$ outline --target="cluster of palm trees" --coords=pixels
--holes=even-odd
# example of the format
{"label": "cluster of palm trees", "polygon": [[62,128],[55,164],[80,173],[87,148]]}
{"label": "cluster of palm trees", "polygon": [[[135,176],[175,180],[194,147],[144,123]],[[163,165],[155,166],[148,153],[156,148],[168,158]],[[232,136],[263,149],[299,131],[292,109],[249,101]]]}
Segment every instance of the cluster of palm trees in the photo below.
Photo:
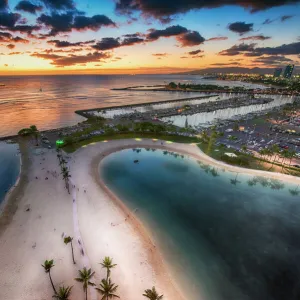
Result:
{"label": "cluster of palm trees", "polygon": [[[119,285],[114,284],[111,279],[111,270],[118,265],[114,264],[112,258],[106,256],[101,263],[102,267],[106,269],[106,278],[102,279],[98,287],[95,288],[102,296],[101,300],[106,300],[114,298],[120,298],[116,293]],[[51,275],[51,270],[54,266],[54,259],[50,260],[46,260],[42,266],[47,274],[49,275],[50,282],[54,292],[53,298],[60,300],[69,300],[73,286],[66,286],[62,285],[57,290],[54,285]],[[85,300],[89,299],[88,298],[88,287],[91,286],[93,287],[97,285],[92,281],[95,273],[91,268],[87,269],[86,267],[78,271],[79,277],[75,278],[75,281],[82,283],[83,289],[85,296]],[[163,295],[159,295],[154,286],[152,289],[145,290],[143,296],[151,300],[159,300],[163,299]],[[68,241],[72,242],[72,238],[67,237]],[[73,259],[74,262],[74,256]]]}
{"label": "cluster of palm trees", "polygon": [[[293,158],[295,157],[296,152],[293,150],[283,149],[281,152],[279,146],[276,144],[273,145],[267,148],[261,150],[259,153],[262,157],[264,159],[270,160],[272,157],[273,155],[274,157],[273,161],[272,159],[272,164],[271,169],[276,161],[282,165],[282,167],[281,171],[283,170],[284,166],[286,160],[289,159],[289,164],[288,164],[290,167]],[[280,160],[279,162],[280,158],[282,158],[281,163]]]}
{"label": "cluster of palm trees", "polygon": [[62,154],[62,152],[60,148],[58,148],[56,149],[57,155],[57,157],[59,161],[59,164],[61,168],[61,173],[65,182],[65,185],[68,192],[70,195],[70,191],[69,178],[71,177],[70,172],[67,166],[66,165],[67,161],[64,158]]}

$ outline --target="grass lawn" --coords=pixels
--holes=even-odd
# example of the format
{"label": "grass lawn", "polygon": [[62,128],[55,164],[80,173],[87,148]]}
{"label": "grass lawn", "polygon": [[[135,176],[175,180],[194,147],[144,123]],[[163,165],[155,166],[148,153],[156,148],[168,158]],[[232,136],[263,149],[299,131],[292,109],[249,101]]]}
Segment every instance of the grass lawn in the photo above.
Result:
{"label": "grass lawn", "polygon": [[[277,162],[273,164],[266,160],[255,157],[251,155],[240,153],[233,151],[233,149],[221,148],[223,147],[210,146],[210,150],[208,154],[208,143],[201,142],[197,145],[203,152],[215,159],[229,164],[247,168],[251,169],[262,170],[271,172],[275,172],[287,174],[294,176],[300,176],[300,170],[296,168],[285,166],[282,170],[282,165]],[[248,166],[244,166],[234,160],[230,161],[225,161],[222,157],[225,152],[232,152],[236,154],[240,158],[248,162]]]}
{"label": "grass lawn", "polygon": [[81,147],[85,145],[87,145],[94,142],[100,142],[106,140],[130,139],[139,138],[150,138],[148,139],[156,138],[162,140],[170,141],[180,143],[198,143],[199,139],[195,137],[188,137],[176,135],[171,135],[150,133],[137,133],[131,132],[133,133],[120,133],[108,135],[101,135],[97,136],[63,147],[63,150],[68,153],[70,153],[74,152]]}

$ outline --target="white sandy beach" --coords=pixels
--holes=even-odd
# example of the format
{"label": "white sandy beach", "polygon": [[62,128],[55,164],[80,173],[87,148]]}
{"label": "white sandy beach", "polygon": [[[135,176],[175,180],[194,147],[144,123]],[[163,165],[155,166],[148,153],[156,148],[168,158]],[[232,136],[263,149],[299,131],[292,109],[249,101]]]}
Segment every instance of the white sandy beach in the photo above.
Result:
{"label": "white sandy beach", "polygon": [[[131,139],[91,144],[68,156],[72,182],[75,186],[70,195],[66,191],[61,176],[56,176],[60,171],[55,150],[44,150],[45,154],[29,156],[33,163],[28,173],[28,182],[24,188],[24,193],[19,195],[17,210],[8,226],[0,234],[0,300],[42,300],[51,299],[53,293],[48,276],[43,270],[41,266],[45,259],[54,259],[56,265],[52,270],[53,281],[57,287],[62,284],[74,286],[71,300],[83,299],[83,293],[81,285],[73,280],[77,275],[77,270],[85,266],[91,267],[97,273],[93,281],[98,284],[105,274],[99,263],[105,256],[111,256],[118,265],[112,272],[113,281],[119,285],[118,293],[122,300],[134,300],[143,299],[142,294],[145,289],[155,286],[160,293],[164,294],[164,299],[171,300],[184,299],[175,281],[170,275],[157,248],[153,244],[143,226],[112,193],[107,190],[98,175],[98,166],[100,161],[105,155],[123,148],[140,147],[152,147],[162,148],[182,153],[233,172],[241,172],[251,174],[255,176],[262,175],[299,184],[300,179],[292,176],[238,168],[216,161],[202,153],[197,146],[177,143],[161,145],[160,141],[145,140],[139,141]],[[62,237],[63,233],[74,236],[74,246],[76,265],[72,264],[71,249],[63,243]],[[94,289],[89,290],[89,299],[97,300],[101,297],[95,293]],[[84,248],[84,256],[79,252]]]}

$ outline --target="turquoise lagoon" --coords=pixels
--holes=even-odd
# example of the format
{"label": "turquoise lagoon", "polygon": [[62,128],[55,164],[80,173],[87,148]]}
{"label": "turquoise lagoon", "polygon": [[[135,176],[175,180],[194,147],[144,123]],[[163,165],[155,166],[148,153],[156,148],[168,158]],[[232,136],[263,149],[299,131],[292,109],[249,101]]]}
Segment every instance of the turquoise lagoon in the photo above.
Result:
{"label": "turquoise lagoon", "polygon": [[[251,177],[210,167],[189,157],[154,149],[127,149],[110,155],[101,162],[100,171],[104,181],[115,194],[119,196],[143,223],[152,235],[173,275],[176,279],[183,293],[188,295],[187,299],[196,300],[267,300],[300,299],[300,195],[296,186],[281,182],[268,180],[261,177]],[[133,162],[139,160],[138,164]]]}
{"label": "turquoise lagoon", "polygon": [[18,152],[19,152],[18,145],[16,144],[12,144],[4,142],[0,142],[0,205],[5,197],[6,193],[15,183],[19,174],[20,170],[20,160]]}

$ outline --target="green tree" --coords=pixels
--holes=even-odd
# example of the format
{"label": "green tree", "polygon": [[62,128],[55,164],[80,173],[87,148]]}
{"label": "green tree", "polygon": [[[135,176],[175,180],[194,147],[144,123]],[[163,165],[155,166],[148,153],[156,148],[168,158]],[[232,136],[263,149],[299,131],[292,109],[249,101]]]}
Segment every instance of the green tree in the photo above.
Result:
{"label": "green tree", "polygon": [[73,238],[72,238],[69,236],[64,238],[64,242],[66,245],[70,243],[71,247],[72,255],[73,263],[76,264],[74,257],[73,244],[72,245]]}
{"label": "green tree", "polygon": [[111,269],[117,266],[117,264],[113,264],[112,260],[113,259],[109,257],[105,257],[102,262],[103,263],[99,263],[102,265],[102,268],[106,268],[107,272],[107,279],[109,278],[111,271]]}
{"label": "green tree", "polygon": [[81,270],[78,270],[79,274],[79,277],[74,279],[78,282],[81,282],[83,285],[83,289],[85,293],[85,300],[87,300],[87,294],[88,286],[95,286],[95,284],[90,281],[94,275],[95,273],[96,272],[92,272],[92,270],[85,267]]}
{"label": "green tree", "polygon": [[38,145],[38,138],[39,132],[36,126],[37,125],[32,125],[28,128],[31,130],[31,134],[34,135],[36,141],[36,145]]}
{"label": "green tree", "polygon": [[163,299],[163,295],[159,295],[155,288],[156,287],[152,287],[152,289],[147,289],[143,295],[145,297],[151,300],[159,300]]}
{"label": "green tree", "polygon": [[289,150],[289,155],[288,155],[290,159],[289,164],[290,167],[293,158],[295,157],[296,151],[292,150],[290,152]]}
{"label": "green tree", "polygon": [[233,128],[236,132],[237,131],[239,130],[239,126],[237,122],[235,122],[233,126]]}
{"label": "green tree", "polygon": [[281,154],[283,158],[282,162],[282,166],[281,173],[283,171],[284,165],[286,159],[289,158],[289,154],[290,155],[288,150],[286,149],[284,149]]}
{"label": "green tree", "polygon": [[110,278],[107,279],[102,279],[102,280],[98,289],[97,287],[96,289],[102,296],[101,300],[105,300],[111,299],[115,297],[117,298],[121,298],[119,296],[115,294],[118,288],[118,286],[113,283],[112,283]]}
{"label": "green tree", "polygon": [[246,145],[242,145],[241,150],[245,153],[247,150],[247,146]]}
{"label": "green tree", "polygon": [[61,287],[59,287],[58,293],[54,295],[53,294],[53,298],[55,298],[59,300],[69,300],[69,298],[71,293],[72,287],[73,289],[72,285],[71,287],[66,286],[68,287],[63,286]]}
{"label": "green tree", "polygon": [[54,261],[52,260],[45,260],[44,265],[41,266],[44,268],[45,272],[49,274],[49,278],[53,289],[55,294],[57,294],[56,290],[53,283],[51,276],[51,270],[54,266]]}
{"label": "green tree", "polygon": [[176,83],[172,82],[170,82],[168,86],[168,87],[172,89],[176,89],[177,87]]}
{"label": "green tree", "polygon": [[66,166],[62,166],[61,171],[62,171],[61,173],[63,176],[63,178],[65,182],[65,184],[69,194],[70,194],[69,183],[69,179],[71,176],[69,172],[69,170]]}
{"label": "green tree", "polygon": [[280,149],[278,145],[276,144],[272,145],[272,151],[274,155],[274,158],[272,162],[272,167],[275,162],[278,156]]}

